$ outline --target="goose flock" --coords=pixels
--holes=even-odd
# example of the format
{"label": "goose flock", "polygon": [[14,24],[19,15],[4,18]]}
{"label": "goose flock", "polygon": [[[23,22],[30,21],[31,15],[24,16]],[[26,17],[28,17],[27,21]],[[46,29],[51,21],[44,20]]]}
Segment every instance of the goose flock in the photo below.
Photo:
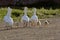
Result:
{"label": "goose flock", "polygon": [[[21,20],[23,27],[29,26],[29,25],[33,26],[37,26],[39,23],[39,27],[41,24],[40,20],[39,20],[37,15],[36,14],[36,8],[33,8],[32,12],[33,10],[33,14],[31,18],[30,19],[27,15],[28,9],[27,7],[24,7],[24,14],[21,18]],[[12,19],[11,14],[12,10],[9,6],[8,9],[7,13],[4,17],[4,22],[6,23],[6,27],[12,27],[14,23],[13,18]],[[48,21],[45,21],[45,23],[49,24]],[[29,24],[30,23],[32,24]]]}

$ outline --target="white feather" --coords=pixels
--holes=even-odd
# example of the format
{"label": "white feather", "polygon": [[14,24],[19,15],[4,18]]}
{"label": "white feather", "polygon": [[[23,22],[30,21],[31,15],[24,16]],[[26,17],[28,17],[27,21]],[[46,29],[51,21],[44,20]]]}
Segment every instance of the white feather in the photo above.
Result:
{"label": "white feather", "polygon": [[29,18],[27,15],[27,7],[24,7],[24,15],[22,16],[22,20],[26,20],[24,21],[29,22],[30,19]]}
{"label": "white feather", "polygon": [[38,16],[36,14],[36,8],[33,8],[34,13],[32,17],[31,16],[31,20],[33,20],[37,22],[38,22]]}
{"label": "white feather", "polygon": [[11,13],[12,9],[9,7],[8,6],[8,11],[6,16],[4,16],[4,21],[5,23],[11,25],[9,26],[13,25],[13,19],[11,17]]}

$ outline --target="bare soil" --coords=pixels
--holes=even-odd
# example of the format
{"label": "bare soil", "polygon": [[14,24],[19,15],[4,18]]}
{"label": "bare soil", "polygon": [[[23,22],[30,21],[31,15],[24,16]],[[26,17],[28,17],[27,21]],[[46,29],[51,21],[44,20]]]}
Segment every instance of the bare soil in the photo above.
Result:
{"label": "bare soil", "polygon": [[0,40],[60,40],[60,18],[48,18],[50,24],[46,24],[48,25],[44,24],[44,20],[41,20],[42,24],[40,27],[30,27],[20,28],[7,30],[3,30],[3,28],[7,28],[5,27],[4,26],[3,22],[0,22]]}

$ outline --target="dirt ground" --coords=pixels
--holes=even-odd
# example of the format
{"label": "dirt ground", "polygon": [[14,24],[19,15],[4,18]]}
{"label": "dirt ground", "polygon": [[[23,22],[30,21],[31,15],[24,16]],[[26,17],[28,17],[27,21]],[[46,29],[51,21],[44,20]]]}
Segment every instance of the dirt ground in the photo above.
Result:
{"label": "dirt ground", "polygon": [[39,28],[37,27],[28,27],[15,29],[5,30],[1,30],[2,26],[3,28],[3,23],[0,22],[0,40],[60,40],[60,18],[50,18],[48,19],[50,24],[46,25],[45,26],[43,22],[45,21],[43,20],[41,20],[42,24]]}

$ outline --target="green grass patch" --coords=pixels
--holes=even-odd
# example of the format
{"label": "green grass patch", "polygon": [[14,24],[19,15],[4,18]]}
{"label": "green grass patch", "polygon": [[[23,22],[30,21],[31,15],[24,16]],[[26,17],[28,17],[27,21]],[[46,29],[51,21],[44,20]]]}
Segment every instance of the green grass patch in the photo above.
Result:
{"label": "green grass patch", "polygon": [[[60,9],[51,9],[53,8],[48,9],[40,8],[42,9],[37,9],[37,14],[38,18],[47,18],[54,17],[56,15],[60,15]],[[16,20],[19,21],[24,14],[23,9],[12,9],[12,17],[16,22]],[[7,8],[0,8],[0,20],[4,20],[3,19],[7,12]],[[28,8],[28,13],[27,13],[30,18],[33,14],[32,9],[32,8]]]}

